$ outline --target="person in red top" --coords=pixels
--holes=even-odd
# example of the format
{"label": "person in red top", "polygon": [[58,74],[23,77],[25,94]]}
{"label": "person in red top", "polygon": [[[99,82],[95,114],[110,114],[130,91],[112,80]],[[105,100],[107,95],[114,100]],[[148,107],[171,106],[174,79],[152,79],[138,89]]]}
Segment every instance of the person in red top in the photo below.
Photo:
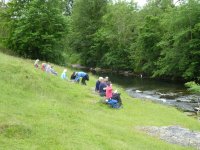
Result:
{"label": "person in red top", "polygon": [[46,69],[47,64],[46,63],[42,63],[41,67],[42,71],[45,71]]}
{"label": "person in red top", "polygon": [[112,97],[112,84],[110,82],[107,84],[106,91],[106,98],[109,99]]}

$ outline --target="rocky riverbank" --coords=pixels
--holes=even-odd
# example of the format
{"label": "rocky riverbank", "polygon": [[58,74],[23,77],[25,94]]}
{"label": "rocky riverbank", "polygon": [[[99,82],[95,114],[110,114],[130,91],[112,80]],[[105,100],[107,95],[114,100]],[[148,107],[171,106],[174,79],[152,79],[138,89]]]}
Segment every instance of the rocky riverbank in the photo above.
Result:
{"label": "rocky riverbank", "polygon": [[128,88],[130,89],[126,89],[127,92],[130,96],[143,99],[151,100],[156,102],[159,103],[167,105],[173,106],[185,112],[191,112],[196,113],[199,107],[200,99],[200,97],[197,95],[186,93],[180,92],[182,91],[166,92],[165,90],[165,92],[153,90],[145,91],[138,90],[133,88]]}
{"label": "rocky riverbank", "polygon": [[148,126],[146,127],[138,127],[139,130],[148,134],[148,135],[160,138],[160,139],[173,144],[177,144],[183,146],[188,146],[193,147],[199,150],[200,150],[200,132],[191,131],[191,130],[178,126],[168,126],[160,127],[152,126]]}

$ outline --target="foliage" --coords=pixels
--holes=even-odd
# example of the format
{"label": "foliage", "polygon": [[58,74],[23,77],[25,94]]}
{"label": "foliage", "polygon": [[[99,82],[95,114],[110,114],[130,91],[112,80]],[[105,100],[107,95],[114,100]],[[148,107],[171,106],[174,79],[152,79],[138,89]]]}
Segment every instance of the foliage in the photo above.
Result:
{"label": "foliage", "polygon": [[132,44],[135,48],[134,56],[133,56],[135,64],[135,71],[138,72],[143,72],[149,75],[153,74],[152,73],[156,68],[156,62],[160,55],[160,48],[158,45],[158,44],[160,41],[161,34],[160,30],[159,21],[159,17],[155,16],[146,16],[144,20],[145,20],[143,25],[140,27],[139,32],[136,43]]}
{"label": "foliage", "polygon": [[95,49],[96,42],[95,41],[95,35],[98,30],[102,24],[101,19],[105,12],[105,7],[108,1],[104,0],[76,0],[74,4],[73,12],[72,17],[73,36],[71,38],[71,45],[75,51],[81,53],[81,60],[83,64],[90,66],[95,65],[97,64],[98,50]]}
{"label": "foliage", "polygon": [[64,16],[62,15],[61,4],[58,0],[48,0],[50,1],[41,0],[23,1],[13,0],[8,3],[8,7],[5,15],[9,22],[10,34],[7,40],[7,44],[9,48],[15,51],[22,56],[30,58],[39,58],[43,60],[55,62],[60,63],[62,62],[63,44],[62,40],[65,35],[66,31],[66,24]]}
{"label": "foliage", "polygon": [[0,46],[3,45],[4,41],[8,35],[9,31],[7,26],[7,22],[6,21],[1,14],[3,14],[4,13],[6,9],[6,5],[2,2],[0,2]]}
{"label": "foliage", "polygon": [[112,4],[108,5],[107,8],[107,13],[103,18],[103,24],[101,28],[98,32],[98,40],[102,42],[101,48],[102,48],[101,52],[102,60],[101,58],[98,65],[101,66],[108,67],[114,69],[129,70],[131,69],[131,65],[129,55],[130,55],[130,51],[129,49],[131,44],[135,39],[135,31],[136,13],[135,4],[131,2],[128,6],[126,2],[118,2],[118,3],[114,5]]}
{"label": "foliage", "polygon": [[133,71],[137,74],[143,74],[149,77],[191,81],[198,80],[200,72],[200,24],[199,20],[200,16],[200,5],[199,0],[183,0],[178,3],[174,4],[172,0],[148,0],[146,5],[140,9],[134,2],[123,1],[119,0],[114,1],[108,0],[65,0],[61,1],[57,0],[51,0],[47,1],[43,0],[12,0],[7,6],[0,8],[1,17],[0,24],[0,40],[3,41],[7,40],[8,47],[22,56],[32,58],[38,58],[62,64],[64,63],[80,63],[89,67],[95,67],[110,68],[116,70],[127,70]]}
{"label": "foliage", "polygon": [[189,88],[189,90],[195,93],[198,93],[199,95],[200,91],[200,85],[194,82],[188,82],[184,85]]}
{"label": "foliage", "polygon": [[199,38],[200,36],[198,26],[199,22],[198,18],[200,17],[200,5],[198,1],[188,1],[190,2],[177,8],[172,9],[167,13],[165,15],[163,19],[162,18],[163,28],[165,27],[166,31],[160,44],[163,49],[161,55],[157,64],[159,69],[155,71],[155,75],[162,75],[166,76],[168,75],[174,77],[181,77],[185,79],[197,79],[200,70],[199,65],[200,61],[199,52],[200,47],[199,42]]}

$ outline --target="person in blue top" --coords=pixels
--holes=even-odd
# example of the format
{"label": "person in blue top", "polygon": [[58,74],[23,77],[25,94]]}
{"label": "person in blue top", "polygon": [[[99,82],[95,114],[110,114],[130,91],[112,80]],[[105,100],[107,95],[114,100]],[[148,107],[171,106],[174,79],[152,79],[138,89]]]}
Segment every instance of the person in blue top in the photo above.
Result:
{"label": "person in blue top", "polygon": [[105,81],[105,79],[101,80],[101,81],[99,85],[99,92],[100,96],[103,96],[101,97],[106,96],[106,89],[107,85]]}
{"label": "person in blue top", "polygon": [[85,83],[86,80],[89,81],[89,75],[87,73],[83,72],[76,72],[75,75],[76,75],[75,82],[79,82],[80,80],[80,78],[82,78],[81,83],[84,85],[86,85],[86,81]]}
{"label": "person in blue top", "polygon": [[99,77],[99,78],[96,82],[95,91],[98,92],[99,92],[99,86],[101,82],[103,79],[103,77]]}
{"label": "person in blue top", "polygon": [[64,69],[63,73],[61,75],[61,79],[66,80],[67,80],[67,76],[66,72],[67,74],[67,69]]}

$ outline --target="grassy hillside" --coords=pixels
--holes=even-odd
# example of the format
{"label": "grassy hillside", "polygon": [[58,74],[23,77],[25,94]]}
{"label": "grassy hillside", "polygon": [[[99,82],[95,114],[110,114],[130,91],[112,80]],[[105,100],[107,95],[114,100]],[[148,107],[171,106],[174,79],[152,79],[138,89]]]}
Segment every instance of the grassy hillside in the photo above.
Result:
{"label": "grassy hillside", "polygon": [[[0,150],[69,150],[73,149],[78,150],[145,150],[154,150],[188,149],[192,149],[173,145],[147,135],[141,132],[137,131],[136,127],[151,125],[157,126],[178,125],[198,131],[200,131],[200,123],[194,119],[188,117],[174,108],[164,106],[150,102],[142,101],[135,99],[129,97],[122,89],[118,88],[122,94],[122,98],[124,105],[124,109],[115,110],[97,102],[102,98],[92,92],[96,79],[90,75],[90,80],[87,86],[66,82],[59,78],[63,68],[56,66],[53,67],[60,73],[58,77],[44,73],[39,69],[33,68],[33,61],[17,58],[0,53]],[[68,72],[69,77],[72,72]]]}

